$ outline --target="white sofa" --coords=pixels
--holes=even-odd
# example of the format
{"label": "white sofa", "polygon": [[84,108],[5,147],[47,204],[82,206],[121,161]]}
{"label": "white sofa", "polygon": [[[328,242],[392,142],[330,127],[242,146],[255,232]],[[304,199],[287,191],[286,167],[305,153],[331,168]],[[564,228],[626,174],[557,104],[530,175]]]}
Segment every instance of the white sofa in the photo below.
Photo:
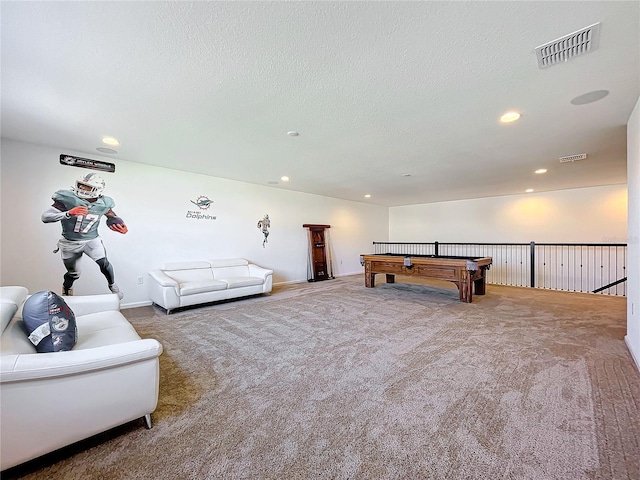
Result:
{"label": "white sofa", "polygon": [[168,315],[172,309],[194,305],[271,292],[273,271],[248,262],[245,258],[166,263],[161,268],[150,272],[149,293],[152,302],[165,309]]}
{"label": "white sofa", "polygon": [[72,350],[50,353],[38,353],[23,329],[22,306],[28,295],[27,289],[19,286],[0,287],[1,344],[0,350],[0,470],[4,470],[130,421],[144,417],[148,428],[151,428],[151,414],[157,407],[159,382],[159,356],[162,352],[162,345],[154,339],[141,339],[133,327],[119,311],[120,303],[116,294],[63,297],[76,316],[78,340]]}

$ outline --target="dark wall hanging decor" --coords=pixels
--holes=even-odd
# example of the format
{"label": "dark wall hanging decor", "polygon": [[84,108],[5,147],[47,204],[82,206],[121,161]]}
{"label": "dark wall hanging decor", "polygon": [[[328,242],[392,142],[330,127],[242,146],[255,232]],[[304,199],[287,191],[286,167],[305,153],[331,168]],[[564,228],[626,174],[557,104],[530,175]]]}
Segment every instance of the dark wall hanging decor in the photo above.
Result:
{"label": "dark wall hanging decor", "polygon": [[328,230],[331,225],[307,224],[303,224],[303,227],[309,229],[309,244],[308,267],[308,281],[312,282],[333,279],[332,263],[328,239]]}
{"label": "dark wall hanging decor", "polygon": [[61,154],[59,158],[59,163],[63,165],[70,166],[85,168],[102,171],[103,172],[115,173],[115,164],[101,161],[72,156],[71,155]]}

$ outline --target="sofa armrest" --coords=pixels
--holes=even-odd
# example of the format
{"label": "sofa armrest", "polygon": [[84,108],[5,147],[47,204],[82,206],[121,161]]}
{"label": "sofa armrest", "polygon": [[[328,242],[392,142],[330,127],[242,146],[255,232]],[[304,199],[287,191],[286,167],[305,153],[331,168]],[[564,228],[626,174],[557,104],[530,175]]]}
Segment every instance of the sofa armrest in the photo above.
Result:
{"label": "sofa armrest", "polygon": [[0,356],[0,383],[4,383],[90,373],[98,370],[102,370],[140,362],[157,357],[162,353],[163,347],[156,339],[144,339],[134,341],[81,350],[75,350],[59,352],[6,355]]}
{"label": "sofa armrest", "polygon": [[174,287],[178,292],[179,285],[177,281],[167,275],[161,270],[153,270],[149,272],[150,277],[161,286],[166,287]]}
{"label": "sofa armrest", "polygon": [[120,301],[117,294],[102,294],[100,295],[68,296],[64,296],[64,300],[74,313],[76,317],[89,314],[107,311],[120,311]]}
{"label": "sofa armrest", "polygon": [[161,270],[153,270],[148,273],[151,279],[149,283],[149,292],[152,302],[157,304],[168,310],[179,307],[180,305],[180,287],[177,281],[169,276]]}
{"label": "sofa armrest", "polygon": [[252,277],[256,277],[264,279],[266,279],[268,276],[273,274],[273,270],[267,269],[264,268],[254,264],[250,264],[248,265],[249,269],[249,275]]}

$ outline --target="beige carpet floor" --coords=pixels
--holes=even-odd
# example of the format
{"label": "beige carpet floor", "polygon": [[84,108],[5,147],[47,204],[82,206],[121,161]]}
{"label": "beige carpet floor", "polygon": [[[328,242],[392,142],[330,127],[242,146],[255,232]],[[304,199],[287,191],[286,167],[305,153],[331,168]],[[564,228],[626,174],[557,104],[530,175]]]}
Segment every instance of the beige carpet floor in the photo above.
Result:
{"label": "beige carpet floor", "polygon": [[160,398],[152,430],[146,430],[141,419],[3,473],[2,478],[57,479],[530,479],[640,479],[640,375],[624,343],[626,298],[489,285],[485,296],[475,296],[472,304],[460,303],[454,285],[440,282],[385,284],[381,275],[375,289],[365,289],[362,275],[276,288],[270,296],[255,297],[166,314],[154,306],[123,311],[143,337],[154,337],[162,342]]}

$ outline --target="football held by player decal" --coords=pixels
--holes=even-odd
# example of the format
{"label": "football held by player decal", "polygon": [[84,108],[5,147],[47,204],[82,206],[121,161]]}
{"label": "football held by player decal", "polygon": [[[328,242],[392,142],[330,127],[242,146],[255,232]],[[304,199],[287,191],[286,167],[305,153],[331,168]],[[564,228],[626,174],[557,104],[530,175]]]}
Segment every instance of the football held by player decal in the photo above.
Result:
{"label": "football held by player decal", "polygon": [[120,297],[124,297],[115,282],[114,271],[106,255],[106,251],[98,232],[98,227],[103,216],[107,219],[106,224],[113,231],[124,234],[128,231],[125,223],[113,210],[115,203],[111,198],[102,194],[106,186],[104,180],[95,173],[87,173],[76,179],[75,186],[68,190],[57,190],[52,197],[54,204],[42,214],[42,222],[47,223],[60,222],[62,229],[62,237],[58,242],[58,247],[54,252],[60,250],[63,263],[67,271],[64,275],[62,291],[62,295],[73,295],[72,285],[80,277],[78,262],[84,253],[96,262],[107,281],[109,289]]}

